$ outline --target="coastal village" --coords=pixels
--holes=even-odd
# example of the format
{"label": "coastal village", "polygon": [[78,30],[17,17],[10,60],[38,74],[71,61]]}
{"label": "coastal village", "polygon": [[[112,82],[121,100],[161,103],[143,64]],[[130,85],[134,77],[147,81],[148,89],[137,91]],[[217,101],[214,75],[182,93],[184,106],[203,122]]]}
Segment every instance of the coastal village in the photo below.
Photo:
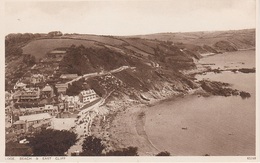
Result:
{"label": "coastal village", "polygon": [[[204,80],[208,73],[220,74],[230,72],[235,74],[246,73],[255,73],[254,65],[249,65],[243,60],[235,62],[233,60],[221,67],[217,64],[209,62],[199,62],[200,57],[194,59],[195,54],[202,57],[222,55],[221,51],[214,54],[208,50],[198,54],[189,50],[187,44],[136,39],[125,39],[131,43],[111,46],[106,46],[94,47],[102,44],[86,45],[74,45],[77,41],[73,38],[58,36],[51,38],[42,36],[38,39],[34,38],[18,46],[15,39],[11,45],[7,46],[9,50],[6,57],[5,90],[5,128],[6,156],[42,156],[46,155],[79,156],[127,156],[148,155],[153,156],[163,152],[149,137],[157,134],[159,129],[172,127],[167,127],[161,122],[165,119],[162,115],[161,109],[152,109],[164,102],[181,100],[187,97],[194,97],[199,100],[212,96],[241,96],[242,100],[251,97],[251,93],[233,88],[226,82]],[[127,50],[126,46],[136,47],[140,44],[130,45],[136,41],[146,44],[153,43],[139,48],[144,49],[150,48],[155,50],[149,54],[143,55]],[[191,126],[182,123],[175,126],[175,132],[187,133],[192,130]],[[93,148],[89,142],[98,142],[100,149],[98,153],[87,153],[86,147]],[[49,41],[56,43],[60,41],[68,41],[66,46],[60,43],[49,48]],[[20,53],[16,54],[21,47],[25,48],[30,45],[31,51],[20,49]],[[118,38],[95,36],[107,39],[120,41]],[[156,142],[161,143],[161,137],[156,137]],[[171,117],[179,115],[166,113]],[[157,125],[161,125],[164,127],[153,128]],[[201,75],[201,79],[197,79],[196,75]],[[87,40],[80,40],[82,44]],[[200,153],[205,156],[209,153]],[[39,50],[39,45],[44,51]],[[154,123],[157,118],[159,123]],[[167,151],[163,154],[170,155]],[[235,53],[243,53],[242,50]]]}
{"label": "coastal village", "polygon": [[4,83],[5,98],[1,104],[5,104],[4,131],[1,162],[55,162],[59,161],[74,162],[118,162],[144,162],[148,160],[153,162],[178,161],[192,162],[241,161],[259,162],[259,130],[257,114],[260,110],[257,101],[259,97],[259,88],[256,71],[259,55],[256,46],[259,41],[257,10],[258,0],[208,0],[126,1],[11,1],[3,0],[3,30],[2,52],[4,71]]}
{"label": "coastal village", "polygon": [[[105,112],[104,110],[100,110],[99,106],[103,105],[105,100],[101,95],[97,94],[95,90],[89,87],[86,82],[83,83],[85,87],[78,95],[71,96],[67,94],[68,87],[74,82],[81,80],[90,76],[107,74],[105,72],[95,73],[79,76],[76,74],[58,74],[59,67],[57,63],[66,55],[66,50],[53,50],[46,55],[47,57],[33,66],[29,72],[17,81],[13,88],[10,92],[6,91],[5,94],[5,114],[6,142],[13,141],[21,143],[26,143],[26,137],[31,135],[44,129],[67,130],[77,133],[79,139],[89,135],[91,131],[90,128],[92,124],[92,119],[96,116]],[[73,146],[69,153],[78,152],[80,144]],[[118,69],[112,71],[115,72],[123,70],[128,67],[121,67]]]}

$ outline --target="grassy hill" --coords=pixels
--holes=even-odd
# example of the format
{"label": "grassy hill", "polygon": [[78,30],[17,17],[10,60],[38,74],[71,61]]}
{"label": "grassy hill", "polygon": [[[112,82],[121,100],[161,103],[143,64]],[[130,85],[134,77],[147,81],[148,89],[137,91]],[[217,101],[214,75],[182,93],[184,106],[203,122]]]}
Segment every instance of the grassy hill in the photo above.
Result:
{"label": "grassy hill", "polygon": [[40,39],[34,40],[30,42],[22,48],[23,50],[23,54],[30,54],[35,56],[36,58],[37,59],[44,58],[47,53],[57,48],[67,48],[74,44],[75,45],[77,46],[82,45],[86,47],[91,47],[98,48],[99,46],[94,41],[80,40],[71,39],[61,38],[50,38],[48,39]]}
{"label": "grassy hill", "polygon": [[[190,83],[190,80],[180,74],[180,70],[192,69],[195,68],[194,60],[200,59],[202,54],[207,53],[216,53],[256,47],[255,46],[255,30],[251,29],[249,30],[206,32],[174,33],[163,33],[155,34],[124,37],[114,36],[105,36],[81,34],[68,34],[61,36],[56,36],[50,37],[46,35],[29,35],[24,40],[19,35],[20,41],[14,34],[6,38],[6,46],[8,47],[6,53],[6,79],[8,87],[11,88],[14,83],[27,72],[30,72],[30,65],[23,64],[25,54],[29,54],[36,57],[36,61],[47,58],[47,53],[55,49],[63,49],[67,50],[67,54],[64,58],[54,65],[51,63],[37,63],[40,67],[41,73],[51,74],[53,68],[59,67],[58,74],[67,73],[76,73],[80,75],[94,72],[107,71],[118,68],[121,66],[129,66],[137,68],[132,73],[121,72],[115,76],[126,84],[127,88],[135,88],[143,91],[158,88],[153,81],[163,82],[167,81],[170,86],[174,82],[179,82],[179,85],[184,85]],[[14,71],[15,67],[20,67],[19,71]],[[136,81],[130,84],[127,80]],[[14,46],[17,50],[12,50]],[[20,55],[15,55],[18,51]]]}
{"label": "grassy hill", "polygon": [[[63,47],[68,48],[73,44],[77,46],[82,45],[86,47],[99,48],[106,46],[107,47],[113,48],[125,53],[138,56],[143,56],[147,57],[151,55],[155,55],[155,48],[160,44],[165,44],[165,42],[172,43],[179,48],[186,49],[190,52],[197,54],[201,54],[211,52],[217,52],[232,51],[242,49],[255,48],[255,29],[249,29],[247,30],[222,31],[210,32],[198,32],[176,33],[162,33],[146,35],[140,35],[125,37],[102,36],[96,35],[78,34],[74,34],[52,38],[40,38],[33,40],[27,44],[22,47],[23,54],[29,54],[34,55],[37,59],[42,58],[50,51],[57,48]],[[158,48],[162,48],[161,46]]]}
{"label": "grassy hill", "polygon": [[[244,30],[236,30],[224,31],[202,32],[197,32],[175,33],[161,33],[145,35],[137,35],[132,37],[137,37],[139,38],[156,40],[167,41],[171,41],[174,43],[179,43],[196,45],[201,46],[207,45],[217,50],[224,51],[226,50],[225,44],[231,46],[235,49],[243,49],[254,48],[255,46],[255,29],[246,29]],[[219,45],[222,43],[224,45]]]}

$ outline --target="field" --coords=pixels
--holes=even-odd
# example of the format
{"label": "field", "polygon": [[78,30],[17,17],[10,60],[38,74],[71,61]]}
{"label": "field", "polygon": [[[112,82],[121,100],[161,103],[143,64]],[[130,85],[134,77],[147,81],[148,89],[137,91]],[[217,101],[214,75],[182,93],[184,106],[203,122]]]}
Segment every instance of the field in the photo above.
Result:
{"label": "field", "polygon": [[148,46],[142,43],[147,41],[146,40],[138,39],[123,39],[132,46],[140,50],[140,49],[145,52],[150,54],[154,54],[154,49],[150,46]]}
{"label": "field", "polygon": [[150,55],[149,54],[136,48],[137,47],[129,46],[125,46],[125,48],[130,50],[138,54],[142,54],[141,55],[146,57]]}
{"label": "field", "polygon": [[[45,39],[41,39],[32,41],[23,47],[23,54],[29,54],[33,55],[38,59],[42,58],[50,51],[60,47],[68,47],[73,44],[77,46],[82,45],[86,47],[91,47],[95,48],[100,47],[109,46],[108,48],[118,51],[125,52],[129,50],[135,52],[139,56],[144,56],[146,57],[150,54],[154,55],[154,49],[158,45],[159,41],[172,41],[174,44],[179,42],[184,43],[184,48],[201,53],[207,52],[207,49],[199,48],[195,46],[199,46],[208,45],[216,49],[215,44],[225,40],[227,45],[220,44],[221,47],[216,47],[221,49],[218,50],[225,50],[228,46],[232,46],[238,49],[245,49],[254,48],[255,44],[254,36],[255,30],[250,30],[228,31],[206,32],[198,32],[176,33],[162,33],[146,35],[141,35],[125,37],[118,37],[93,35],[83,34],[76,34],[63,36],[59,38]],[[112,49],[117,48],[119,49]]]}
{"label": "field", "polygon": [[55,48],[64,47],[69,47],[74,44],[75,45],[77,46],[82,45],[86,47],[100,47],[92,41],[81,40],[71,39],[39,39],[41,40],[36,40],[29,43],[25,46],[23,48],[23,54],[30,54],[36,57],[36,59],[38,59],[43,58],[46,54],[47,53],[55,49]]}
{"label": "field", "polygon": [[111,37],[107,36],[91,35],[83,34],[79,34],[81,35],[72,35],[68,36],[71,38],[75,38],[82,39],[91,40],[105,44],[112,45],[121,45],[125,42],[124,41]]}
{"label": "field", "polygon": [[204,32],[196,32],[176,33],[162,33],[146,35],[141,35],[135,36],[133,37],[138,37],[146,39],[155,39],[163,41],[172,41],[173,43],[177,42],[181,42],[185,44],[193,44],[201,46],[205,44],[211,46],[215,44],[216,42],[224,40],[228,41],[232,44],[239,49],[243,49],[252,48],[254,47],[255,43],[252,39],[252,37],[255,38],[255,30],[253,29],[247,29],[249,30],[225,31]]}

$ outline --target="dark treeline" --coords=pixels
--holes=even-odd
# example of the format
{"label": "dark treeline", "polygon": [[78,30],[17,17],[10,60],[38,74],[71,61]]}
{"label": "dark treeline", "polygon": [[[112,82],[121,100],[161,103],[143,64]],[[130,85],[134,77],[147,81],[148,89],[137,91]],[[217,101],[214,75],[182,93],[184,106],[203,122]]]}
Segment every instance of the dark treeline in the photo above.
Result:
{"label": "dark treeline", "polygon": [[5,37],[5,56],[18,56],[22,55],[23,51],[22,50],[22,46],[29,41],[34,39],[37,38],[41,37],[41,34],[37,34],[27,33],[23,34],[19,33],[17,34],[10,34]]}
{"label": "dark treeline", "polygon": [[28,33],[20,34],[22,33],[18,33],[16,34],[8,34],[5,38],[5,45],[8,46],[12,44],[26,43],[27,42],[33,39],[41,37],[42,35],[38,33],[34,34],[32,33]]}
{"label": "dark treeline", "polygon": [[140,65],[144,64],[139,61],[130,57],[130,56],[123,55],[108,48],[95,48],[97,49],[90,48],[86,48],[82,45],[77,47],[73,44],[68,50],[67,54],[60,63],[60,68],[63,73],[75,73],[79,75],[96,72],[104,70],[106,71],[118,68],[121,66],[134,65]]}
{"label": "dark treeline", "polygon": [[33,33],[12,33],[5,36],[5,56],[18,56],[22,54],[22,49],[21,49],[23,45],[24,45],[30,41],[35,39],[43,37],[47,37],[62,36],[63,34],[59,31],[52,31],[47,34]]}
{"label": "dark treeline", "polygon": [[[10,142],[6,144],[7,148],[6,149],[6,154],[9,156],[26,156],[30,155],[37,156],[65,156],[69,148],[76,143],[77,139],[77,135],[72,132],[64,130],[43,129],[41,132],[36,133],[31,137],[27,137],[29,144],[22,146],[26,151],[17,150],[15,142]],[[72,152],[72,156],[77,156],[75,155],[82,156],[138,156],[138,148],[130,146],[129,147],[116,149],[104,152],[106,145],[104,144],[102,139],[91,136],[87,136],[84,140],[82,146],[82,152],[77,154]],[[154,155],[157,156],[170,156],[170,152],[164,151]]]}

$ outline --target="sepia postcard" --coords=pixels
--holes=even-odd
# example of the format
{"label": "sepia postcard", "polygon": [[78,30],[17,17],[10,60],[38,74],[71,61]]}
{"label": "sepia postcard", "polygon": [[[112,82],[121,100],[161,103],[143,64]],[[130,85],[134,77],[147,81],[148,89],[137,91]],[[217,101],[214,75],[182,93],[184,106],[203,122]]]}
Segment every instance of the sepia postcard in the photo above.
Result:
{"label": "sepia postcard", "polygon": [[139,1],[129,0],[50,1],[30,1],[14,0],[1,2],[1,17],[3,30],[1,30],[1,72],[2,111],[1,118],[1,161],[8,162],[131,162],[228,162],[259,162],[259,89],[258,52],[259,0],[143,0]]}

